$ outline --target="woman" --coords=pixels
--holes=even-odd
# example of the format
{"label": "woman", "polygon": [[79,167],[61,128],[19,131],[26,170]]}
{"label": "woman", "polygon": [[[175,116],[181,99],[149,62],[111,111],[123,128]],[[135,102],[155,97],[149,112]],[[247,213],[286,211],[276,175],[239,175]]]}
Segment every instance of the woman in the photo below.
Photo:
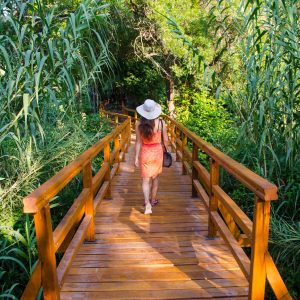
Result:
{"label": "woman", "polygon": [[141,169],[142,185],[145,201],[145,214],[152,214],[152,206],[158,204],[158,200],[156,198],[158,187],[158,175],[162,172],[163,154],[163,150],[161,138],[163,134],[163,141],[166,146],[168,140],[166,126],[163,120],[159,119],[161,112],[161,106],[152,100],[148,99],[142,105],[137,107],[137,111],[141,116],[141,120],[136,123],[136,143],[135,147],[136,151],[135,156],[135,165]]}

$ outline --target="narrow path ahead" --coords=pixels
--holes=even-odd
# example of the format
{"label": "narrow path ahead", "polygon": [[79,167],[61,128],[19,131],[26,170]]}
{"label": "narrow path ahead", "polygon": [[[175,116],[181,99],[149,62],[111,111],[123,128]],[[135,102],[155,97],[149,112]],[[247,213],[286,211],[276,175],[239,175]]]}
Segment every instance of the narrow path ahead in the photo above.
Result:
{"label": "narrow path ahead", "polygon": [[95,244],[83,244],[73,263],[69,273],[61,290],[61,299],[236,299],[247,299],[248,293],[248,283],[223,240],[219,238],[212,240],[207,239],[208,216],[204,206],[199,198],[191,198],[191,179],[186,175],[181,175],[181,163],[176,163],[169,169],[165,169],[160,179],[160,187],[158,197],[161,203],[153,209],[153,215],[144,215],[143,198],[138,170],[134,170],[134,147],[132,143],[126,158],[126,162],[122,163],[120,173],[112,180],[112,193],[113,199],[103,201],[98,207],[95,218],[96,240]]}

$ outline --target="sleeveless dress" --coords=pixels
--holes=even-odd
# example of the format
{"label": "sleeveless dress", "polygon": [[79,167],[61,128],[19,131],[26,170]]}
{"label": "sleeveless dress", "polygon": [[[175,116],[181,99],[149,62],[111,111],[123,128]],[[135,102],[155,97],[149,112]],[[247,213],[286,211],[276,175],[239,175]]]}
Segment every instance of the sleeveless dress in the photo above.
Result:
{"label": "sleeveless dress", "polygon": [[162,173],[163,155],[163,148],[161,142],[161,137],[162,133],[160,129],[156,132],[154,132],[152,137],[149,141],[141,136],[141,140],[142,144],[141,143],[140,161],[141,177],[147,177],[145,178],[155,177],[161,173]]}

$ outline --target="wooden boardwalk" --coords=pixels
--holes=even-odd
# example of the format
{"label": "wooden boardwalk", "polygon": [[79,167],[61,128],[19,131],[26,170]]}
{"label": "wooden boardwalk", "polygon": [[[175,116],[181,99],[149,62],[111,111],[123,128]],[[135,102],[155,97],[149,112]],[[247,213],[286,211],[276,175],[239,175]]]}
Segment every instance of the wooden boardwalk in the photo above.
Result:
{"label": "wooden boardwalk", "polygon": [[121,163],[120,173],[113,178],[112,185],[112,200],[105,200],[98,206],[95,217],[96,243],[85,243],[81,246],[61,289],[61,299],[248,299],[248,282],[244,276],[225,242],[219,236],[213,240],[207,239],[208,215],[203,204],[199,198],[191,198],[191,180],[189,176],[181,174],[181,163],[176,163],[169,169],[165,169],[160,179],[159,197],[160,205],[153,207],[153,215],[144,215],[143,198],[139,173],[133,166],[134,158],[134,147],[132,143],[126,158],[126,162]]}

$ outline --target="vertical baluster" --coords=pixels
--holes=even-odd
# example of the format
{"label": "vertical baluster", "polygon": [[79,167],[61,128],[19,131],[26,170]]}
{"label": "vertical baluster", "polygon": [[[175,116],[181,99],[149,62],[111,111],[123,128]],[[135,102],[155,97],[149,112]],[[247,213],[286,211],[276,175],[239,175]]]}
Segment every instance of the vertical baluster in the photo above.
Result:
{"label": "vertical baluster", "polygon": [[198,161],[198,154],[199,148],[194,142],[193,144],[192,161],[192,197],[196,197],[198,196],[196,188],[195,189],[193,181],[198,179],[198,172],[193,163],[195,162],[193,161]]}
{"label": "vertical baluster", "polygon": [[185,152],[184,148],[187,144],[187,137],[182,131],[182,145],[181,149],[182,153],[182,175],[186,175],[187,173],[187,171],[184,164],[185,156],[184,154]]}
{"label": "vertical baluster", "polygon": [[117,115],[115,115],[115,124],[118,125],[119,124],[119,120]]}
{"label": "vertical baluster", "polygon": [[53,238],[53,233],[52,228],[51,217],[49,204],[48,204],[34,215],[35,228],[39,259],[41,263],[42,274],[41,275],[42,279],[42,283],[44,298],[46,300],[56,300],[60,299],[58,280],[56,266],[55,250]]}
{"label": "vertical baluster", "polygon": [[210,190],[209,209],[209,216],[208,233],[208,237],[213,238],[216,236],[217,229],[212,220],[211,213],[211,212],[216,211],[217,211],[218,207],[218,200],[216,196],[214,195],[212,187],[219,184],[219,166],[217,162],[212,159],[210,159]]}
{"label": "vertical baluster", "polygon": [[255,200],[253,223],[252,240],[251,259],[250,276],[249,299],[254,300],[259,299],[264,299],[265,292],[266,276],[266,262],[265,258],[268,250],[269,225],[270,219],[270,202],[262,200],[255,196],[254,202]]}
{"label": "vertical baluster", "polygon": [[89,163],[85,166],[84,167],[82,172],[83,176],[83,188],[85,188],[89,189],[89,192],[88,197],[85,204],[85,215],[87,216],[91,216],[91,221],[89,227],[87,231],[87,240],[89,241],[93,241],[95,240],[94,219],[94,205],[93,200],[92,177],[92,165],[90,160]]}
{"label": "vertical baluster", "polygon": [[110,144],[109,142],[105,145],[104,150],[104,161],[106,164],[107,162],[109,166],[108,170],[105,175],[105,181],[107,181],[109,182],[109,186],[107,190],[106,197],[106,198],[110,199],[111,197],[111,187],[110,180],[111,182],[110,175],[111,177],[110,162]]}

